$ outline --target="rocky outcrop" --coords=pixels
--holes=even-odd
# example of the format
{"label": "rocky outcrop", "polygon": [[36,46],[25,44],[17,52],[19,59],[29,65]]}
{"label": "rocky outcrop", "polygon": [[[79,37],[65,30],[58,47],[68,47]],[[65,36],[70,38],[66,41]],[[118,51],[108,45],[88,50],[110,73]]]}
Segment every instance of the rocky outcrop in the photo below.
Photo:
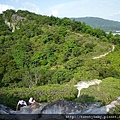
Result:
{"label": "rocky outcrop", "polygon": [[65,100],[60,100],[50,103],[46,103],[42,104],[35,102],[34,104],[27,106],[21,107],[19,111],[14,111],[7,107],[3,105],[0,105],[0,110],[1,108],[0,114],[66,114],[77,113],[81,113],[89,109],[96,108],[96,107],[100,107],[101,103],[100,102],[96,102],[84,104],[76,102],[69,101]]}
{"label": "rocky outcrop", "polygon": [[105,106],[103,106],[98,108],[90,109],[86,111],[85,111],[81,114],[107,114],[110,110],[114,109],[117,105],[120,105],[120,95],[116,100]]}
{"label": "rocky outcrop", "polygon": [[14,113],[14,111],[8,107],[1,104],[0,105],[0,114],[10,114]]}
{"label": "rocky outcrop", "polygon": [[11,22],[10,22],[6,20],[5,19],[5,24],[9,25],[8,26],[12,31],[13,33],[16,29],[20,29],[17,25],[18,22],[26,18],[19,16],[15,14],[14,13],[11,17]]}
{"label": "rocky outcrop", "polygon": [[11,16],[11,20],[18,21],[20,21],[25,18],[18,15],[14,14]]}
{"label": "rocky outcrop", "polygon": [[[22,107],[19,111],[14,111],[7,107],[2,105],[0,105],[0,114],[3,114],[0,117],[2,119],[6,118],[6,116],[8,120],[12,117],[12,119],[19,120],[24,120],[22,119],[31,120],[53,120],[49,118],[54,118],[54,120],[65,120],[69,120],[65,117],[68,115],[85,115],[90,114],[88,115],[97,114],[107,114],[110,110],[115,108],[117,106],[115,105],[120,105],[120,97],[119,97],[114,101],[110,103],[110,104],[102,107],[100,102],[95,102],[86,104],[82,104],[77,102],[68,101],[64,100],[59,100],[51,103],[47,103],[43,104],[37,103],[37,102],[31,105]],[[9,115],[11,114],[13,115],[9,117],[6,115]]]}
{"label": "rocky outcrop", "polygon": [[5,21],[5,24],[9,25],[8,26],[12,31],[13,33],[15,31],[16,27],[15,23],[10,23],[12,22]]}
{"label": "rocky outcrop", "polygon": [[[63,100],[59,100],[51,103],[46,103],[42,104],[35,102],[34,104],[27,106],[22,107],[19,111],[6,111],[7,110],[3,108],[5,108],[7,107],[2,105],[2,106],[0,114],[4,114],[1,116],[0,117],[1,117],[9,120],[12,116],[12,119],[18,120],[22,120],[26,119],[31,120],[51,120],[48,118],[54,118],[54,120],[66,120],[65,116],[68,114],[79,114],[89,109],[95,108],[96,107],[100,107],[101,103],[100,102],[96,102],[87,104],[83,104],[75,102]],[[9,115],[11,114],[11,116],[7,116]],[[5,110],[5,113],[4,111],[4,110]]]}

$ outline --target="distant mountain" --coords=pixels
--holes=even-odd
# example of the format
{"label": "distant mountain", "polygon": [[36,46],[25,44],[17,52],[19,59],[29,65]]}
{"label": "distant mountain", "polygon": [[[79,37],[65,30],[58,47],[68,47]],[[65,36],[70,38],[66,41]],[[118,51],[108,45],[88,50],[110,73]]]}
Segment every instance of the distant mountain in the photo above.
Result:
{"label": "distant mountain", "polygon": [[105,32],[109,32],[110,31],[115,32],[119,31],[120,33],[120,22],[116,21],[108,20],[102,18],[94,17],[80,17],[78,18],[70,18],[71,20],[76,19],[74,20],[84,22],[92,27],[97,28],[103,29]]}

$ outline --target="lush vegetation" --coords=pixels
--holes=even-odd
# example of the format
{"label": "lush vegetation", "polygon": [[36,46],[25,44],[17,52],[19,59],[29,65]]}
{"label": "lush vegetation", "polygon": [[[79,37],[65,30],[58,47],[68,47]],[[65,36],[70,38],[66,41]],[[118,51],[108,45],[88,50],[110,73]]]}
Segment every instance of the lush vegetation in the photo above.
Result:
{"label": "lush vegetation", "polygon": [[98,85],[95,85],[91,86],[87,89],[82,89],[81,91],[81,95],[80,97],[76,99],[76,101],[80,101],[84,103],[89,102],[95,101],[99,101],[103,103],[103,105],[109,104],[111,102],[115,100],[115,98],[117,98],[120,94],[119,92],[120,88],[120,79],[118,79],[111,77],[109,77],[104,79],[101,81],[103,82]]}
{"label": "lush vegetation", "polygon": [[[45,16],[39,15],[25,11],[18,10],[16,13],[14,10],[8,10],[3,12],[0,16],[1,23],[0,24],[0,60],[0,93],[1,97],[0,102],[4,104],[14,108],[17,103],[19,99],[23,99],[28,100],[32,96],[39,102],[49,102],[61,99],[74,100],[77,95],[77,89],[73,87],[77,82],[83,80],[88,81],[94,79],[107,79],[108,84],[110,83],[110,87],[112,87],[111,76],[115,80],[115,84],[120,85],[120,48],[120,35],[113,36],[111,32],[107,35],[102,29],[93,28],[89,26],[84,23],[66,18],[61,19],[53,16]],[[107,96],[103,98],[98,96],[98,101],[101,101],[106,104],[120,95],[117,90],[114,91],[115,85],[111,93],[112,97]],[[91,59],[95,56],[98,56],[105,53],[110,51],[113,43],[115,46],[115,50],[110,53],[106,56],[102,58],[98,59]],[[109,85],[103,83],[100,90],[102,91]],[[96,97],[93,90],[92,96]],[[87,91],[85,94],[90,95]],[[83,99],[86,101],[87,97]]]}
{"label": "lush vegetation", "polygon": [[76,98],[77,90],[74,86],[68,85],[64,85],[55,84],[51,85],[46,85],[42,86],[29,89],[27,88],[14,88],[16,89],[8,88],[3,88],[0,90],[1,100],[0,98],[0,103],[2,103],[6,105],[11,107],[11,108],[15,110],[16,106],[16,101],[20,101],[18,100],[23,99],[28,103],[29,98],[30,96],[34,97],[37,102],[52,102],[58,100],[64,99],[68,100],[72,100]]}
{"label": "lush vegetation", "polygon": [[103,29],[103,30],[107,32],[112,31],[113,32],[120,31],[120,22],[116,21],[108,20],[100,18],[94,17],[82,17],[78,18],[69,18],[73,20],[74,19],[81,22],[84,22],[92,27],[97,28]]}

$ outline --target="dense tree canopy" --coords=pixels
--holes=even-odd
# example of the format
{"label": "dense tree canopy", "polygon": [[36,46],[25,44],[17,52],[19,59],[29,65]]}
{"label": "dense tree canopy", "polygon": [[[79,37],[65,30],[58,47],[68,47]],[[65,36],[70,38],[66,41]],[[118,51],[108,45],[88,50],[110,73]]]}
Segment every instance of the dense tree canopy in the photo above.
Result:
{"label": "dense tree canopy", "polygon": [[[103,53],[108,50],[103,48],[108,46],[112,43],[119,45],[119,41],[120,35],[113,36],[110,32],[107,36],[104,31],[96,28],[92,28],[84,23],[83,23],[67,18],[60,19],[53,16],[48,17],[48,16],[37,15],[33,13],[26,11],[19,10],[16,12],[13,10],[8,10],[3,12],[0,16],[1,21],[0,40],[0,45],[1,49],[0,54],[1,54],[0,61],[1,61],[0,66],[0,71],[1,85],[3,86],[14,85],[21,86],[25,87],[26,81],[34,81],[35,76],[39,76],[39,72],[31,72],[37,67],[38,67],[37,71],[40,69],[45,69],[44,73],[42,73],[40,79],[36,80],[38,81],[31,84],[39,85],[50,83],[63,83],[69,81],[74,75],[74,74],[78,73],[82,66],[87,66],[83,61],[87,61],[88,56],[92,58],[91,54],[99,54],[102,48]],[[112,66],[114,71],[120,71],[115,68],[111,65],[110,67],[106,68],[99,68],[98,78],[110,76],[114,76],[112,72],[110,72]],[[5,24],[5,20],[16,27],[15,32],[11,32],[11,28]],[[105,41],[105,46],[100,46],[104,41]],[[106,70],[111,73],[109,74],[103,71]],[[49,71],[53,73],[48,75]],[[96,49],[97,45],[100,47]],[[42,84],[39,82],[43,80]],[[17,16],[14,18],[13,20],[13,16]],[[93,72],[90,69],[89,72]],[[115,73],[118,75],[119,77],[119,73]],[[26,76],[32,76],[29,78]],[[83,72],[85,68],[84,67]],[[106,37],[106,42],[105,40]]]}

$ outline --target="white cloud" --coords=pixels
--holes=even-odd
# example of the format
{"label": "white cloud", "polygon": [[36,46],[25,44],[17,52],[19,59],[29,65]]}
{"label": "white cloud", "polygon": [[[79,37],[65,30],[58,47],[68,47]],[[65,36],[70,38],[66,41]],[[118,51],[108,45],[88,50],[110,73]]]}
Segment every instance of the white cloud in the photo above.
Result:
{"label": "white cloud", "polygon": [[[111,10],[112,12],[114,8],[111,8],[111,5],[112,3],[107,4],[110,6],[106,7],[106,4],[107,2],[103,0],[99,1],[95,0],[89,1],[91,0],[75,0],[71,2],[65,2],[67,3],[60,4],[53,6],[46,10],[46,14],[49,15],[53,15],[59,17],[84,17],[89,16],[96,17],[107,18],[109,14],[110,12],[111,14]],[[115,14],[116,16],[117,17],[115,18],[120,17],[120,11]]]}
{"label": "white cloud", "polygon": [[0,4],[0,13],[2,13],[2,12],[7,10],[8,9],[16,9],[12,6],[4,4]]}
{"label": "white cloud", "polygon": [[119,11],[112,13],[107,17],[110,17],[108,18],[112,20],[119,21],[120,23],[120,9]]}
{"label": "white cloud", "polygon": [[120,10],[110,15],[111,16],[113,16],[120,15]]}
{"label": "white cloud", "polygon": [[[52,8],[47,9],[46,13],[47,15],[51,15],[51,14],[58,17],[84,17],[88,16],[97,17],[105,18],[112,12],[110,11],[115,11],[114,9],[115,7],[113,6],[116,6],[111,3],[107,3],[107,1],[101,0],[97,1],[99,0],[75,0],[71,2],[68,2],[61,4],[56,5],[51,7]],[[120,12],[116,13],[116,17],[120,16],[119,13]],[[106,5],[106,4],[108,4],[107,8]]]}
{"label": "white cloud", "polygon": [[13,2],[18,2],[18,0],[10,0]]}
{"label": "white cloud", "polygon": [[51,15],[56,16],[58,16],[58,11],[56,10],[52,10],[51,13]]}
{"label": "white cloud", "polygon": [[60,13],[62,13],[62,10],[65,9],[65,5],[64,4],[60,4],[58,5],[57,5],[47,9],[46,11],[48,15],[59,16],[60,16]]}
{"label": "white cloud", "polygon": [[38,6],[32,3],[26,2],[22,5],[24,6],[18,9],[25,10],[27,10],[31,12],[33,12],[37,14],[40,14],[41,12]]}
{"label": "white cloud", "polygon": [[[72,16],[76,16],[81,15],[82,12],[82,16],[86,10],[85,10],[87,6],[88,6],[88,3],[86,1],[88,0],[84,0],[78,1],[80,0],[75,0],[75,1],[63,3],[64,4],[59,4],[52,7],[47,10],[47,14],[51,15],[52,14],[55,12],[58,12],[54,14],[56,15],[54,16],[65,17]],[[81,11],[83,11],[84,9],[84,12]]]}

